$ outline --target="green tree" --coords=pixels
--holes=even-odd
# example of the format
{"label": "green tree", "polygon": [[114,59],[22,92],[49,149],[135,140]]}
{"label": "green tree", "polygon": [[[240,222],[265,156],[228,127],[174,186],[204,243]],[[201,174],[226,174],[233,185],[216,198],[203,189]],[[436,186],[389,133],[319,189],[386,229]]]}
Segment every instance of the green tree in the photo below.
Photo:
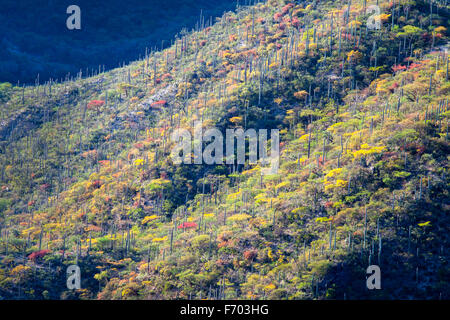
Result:
{"label": "green tree", "polygon": [[6,83],[0,83],[0,102],[6,102],[9,98],[12,90],[12,86],[10,83],[4,82]]}

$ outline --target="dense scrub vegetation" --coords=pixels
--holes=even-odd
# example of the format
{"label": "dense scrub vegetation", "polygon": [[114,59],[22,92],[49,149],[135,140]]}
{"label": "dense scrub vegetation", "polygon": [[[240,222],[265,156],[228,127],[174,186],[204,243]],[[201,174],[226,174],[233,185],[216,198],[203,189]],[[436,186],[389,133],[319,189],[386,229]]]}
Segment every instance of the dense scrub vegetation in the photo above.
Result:
{"label": "dense scrub vegetation", "polygon": [[[447,33],[449,13],[443,2],[401,1],[379,1],[381,30],[366,28],[370,14],[367,1],[324,1],[300,2],[273,0],[227,12],[215,25],[187,34],[163,51],[149,53],[142,61],[95,76],[23,88],[2,85],[0,201],[1,248],[0,291],[1,298],[56,299],[333,299],[383,298],[388,299],[449,298],[448,135],[449,62]],[[179,127],[192,131],[195,120],[202,120],[203,128],[279,128],[281,135],[279,172],[274,175],[261,175],[261,165],[175,165],[169,156],[172,146],[171,133]],[[76,262],[82,270],[81,290],[70,291],[65,286],[66,267]],[[366,289],[366,268],[375,263],[382,269],[382,291]]]}

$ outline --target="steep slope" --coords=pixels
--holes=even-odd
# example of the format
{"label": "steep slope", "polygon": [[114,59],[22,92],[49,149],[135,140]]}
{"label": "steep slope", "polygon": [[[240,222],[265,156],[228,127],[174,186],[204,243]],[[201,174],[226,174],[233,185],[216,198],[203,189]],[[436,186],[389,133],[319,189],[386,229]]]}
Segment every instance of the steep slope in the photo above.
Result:
{"label": "steep slope", "polygon": [[[172,47],[125,67],[87,78],[35,87],[10,89],[2,114],[1,252],[0,295],[11,298],[95,298],[106,299],[215,298],[284,299],[327,298],[448,298],[448,207],[448,99],[449,93],[447,39],[448,8],[437,6],[430,20],[428,3],[403,1],[397,3],[379,2],[381,29],[369,30],[367,2],[318,1],[307,5],[284,1],[270,1],[225,14],[214,26],[186,35]],[[169,155],[174,145],[170,138],[175,128],[193,130],[194,120],[202,120],[203,128],[281,129],[281,157],[278,175],[261,176],[260,165],[174,165]],[[365,285],[366,268],[370,264],[379,264],[383,272],[383,291],[368,291]],[[65,267],[76,262],[82,270],[82,289],[74,291],[65,289]]]}

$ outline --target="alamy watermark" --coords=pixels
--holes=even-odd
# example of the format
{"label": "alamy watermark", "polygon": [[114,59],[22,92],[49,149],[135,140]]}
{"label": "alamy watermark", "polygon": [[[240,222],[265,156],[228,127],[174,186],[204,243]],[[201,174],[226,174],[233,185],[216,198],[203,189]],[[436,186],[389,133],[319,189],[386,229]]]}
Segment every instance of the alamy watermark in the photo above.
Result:
{"label": "alamy watermark", "polygon": [[371,5],[367,7],[366,12],[372,13],[371,14],[367,20],[367,28],[370,30],[377,30],[381,29],[381,20],[380,16],[381,12],[380,7],[377,5]]}
{"label": "alamy watermark", "polygon": [[66,25],[69,30],[75,30],[73,29],[80,30],[81,28],[81,10],[79,6],[75,5],[71,5],[66,9],[66,13],[71,15],[67,18],[66,23]]}
{"label": "alamy watermark", "polygon": [[71,290],[76,289],[80,289],[81,287],[81,274],[80,267],[76,265],[70,265],[67,269],[67,279],[66,284],[68,289]]}
{"label": "alamy watermark", "polygon": [[371,290],[376,289],[381,289],[381,271],[379,266],[377,265],[370,265],[367,269],[366,271],[367,275],[371,275],[367,278],[366,283],[367,289]]}
{"label": "alamy watermark", "polygon": [[[216,128],[209,128],[204,131],[201,120],[194,123],[194,133],[193,138],[190,131],[186,129],[176,129],[172,134],[171,138],[175,145],[171,152],[171,157],[174,164],[204,164],[211,165],[215,164],[220,165],[226,164],[231,165],[235,164],[242,165],[246,164],[246,145],[248,145],[248,164],[252,165],[261,164],[261,173],[264,175],[277,173],[279,166],[279,129],[270,129],[270,144],[271,148],[270,157],[268,154],[268,130],[266,129],[248,129],[244,131],[242,128],[232,129],[226,129],[225,140],[221,131]],[[203,150],[204,142],[208,143]],[[270,163],[270,168],[264,167]]]}

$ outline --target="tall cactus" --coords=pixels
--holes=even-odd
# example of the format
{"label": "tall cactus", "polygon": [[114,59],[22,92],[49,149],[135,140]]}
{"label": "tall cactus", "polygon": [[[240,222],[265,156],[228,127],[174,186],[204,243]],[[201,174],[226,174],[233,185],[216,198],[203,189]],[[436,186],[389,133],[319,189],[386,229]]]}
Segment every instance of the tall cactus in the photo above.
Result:
{"label": "tall cactus", "polygon": [[365,211],[364,224],[364,229],[363,244],[363,248],[365,251],[366,245],[367,229],[367,207],[365,207]]}

